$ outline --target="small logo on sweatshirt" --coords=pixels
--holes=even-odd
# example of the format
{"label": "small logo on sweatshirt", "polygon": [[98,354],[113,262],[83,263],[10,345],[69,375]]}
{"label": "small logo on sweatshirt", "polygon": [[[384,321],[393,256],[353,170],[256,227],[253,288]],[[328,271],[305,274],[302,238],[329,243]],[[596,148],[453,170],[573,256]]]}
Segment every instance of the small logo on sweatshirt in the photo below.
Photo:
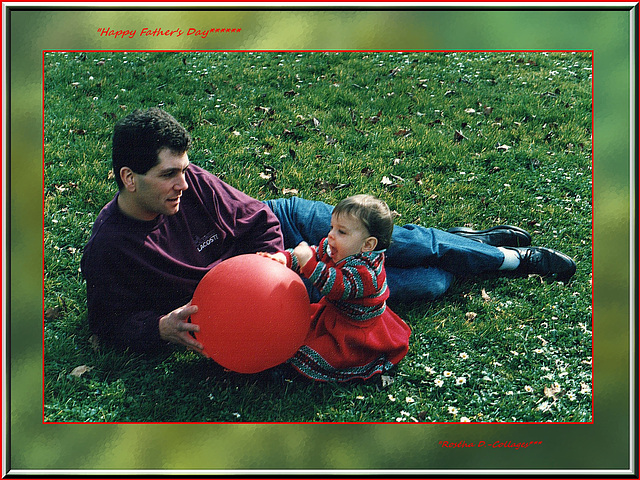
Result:
{"label": "small logo on sweatshirt", "polygon": [[211,232],[201,237],[196,237],[195,240],[196,247],[198,252],[201,252],[202,250],[218,240],[219,236],[216,232]]}

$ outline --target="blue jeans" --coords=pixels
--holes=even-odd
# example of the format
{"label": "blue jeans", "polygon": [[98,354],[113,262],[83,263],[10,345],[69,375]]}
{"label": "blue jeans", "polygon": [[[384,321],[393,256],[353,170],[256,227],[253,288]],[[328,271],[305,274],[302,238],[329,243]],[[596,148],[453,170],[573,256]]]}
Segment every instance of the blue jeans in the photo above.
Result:
{"label": "blue jeans", "polygon": [[[405,302],[417,300],[432,300],[444,294],[450,286],[456,276],[471,275],[497,271],[505,258],[498,248],[439,230],[410,224],[401,227],[394,226],[391,244],[386,253],[386,270],[391,302]],[[292,248],[303,241],[316,246],[328,233],[330,229],[332,206],[322,202],[307,200],[297,197],[264,201],[280,220],[286,248]],[[319,294],[313,293],[311,301],[316,301]]]}

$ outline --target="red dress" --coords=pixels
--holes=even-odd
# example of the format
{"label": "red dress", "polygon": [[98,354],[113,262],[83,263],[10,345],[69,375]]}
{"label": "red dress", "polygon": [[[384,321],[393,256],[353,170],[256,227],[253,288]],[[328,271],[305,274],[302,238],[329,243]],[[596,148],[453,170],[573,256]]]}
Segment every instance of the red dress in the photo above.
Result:
{"label": "red dress", "polygon": [[289,362],[294,367],[304,375],[316,380],[327,381],[347,381],[357,379],[365,380],[390,369],[406,355],[411,330],[403,320],[385,305],[390,292],[387,287],[383,252],[369,252],[348,257],[337,264],[331,259],[327,241],[325,238],[318,247],[312,247],[314,255],[301,271],[296,264],[296,259],[291,250],[286,252],[289,266],[311,280],[324,296],[320,302],[312,305],[312,328],[303,346]]}

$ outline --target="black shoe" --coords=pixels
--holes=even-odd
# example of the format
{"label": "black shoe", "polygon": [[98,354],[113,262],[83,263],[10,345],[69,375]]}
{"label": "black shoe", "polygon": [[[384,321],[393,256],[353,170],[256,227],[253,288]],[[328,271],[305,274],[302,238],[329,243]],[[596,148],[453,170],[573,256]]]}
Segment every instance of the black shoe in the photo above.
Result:
{"label": "black shoe", "polygon": [[518,227],[507,225],[500,225],[484,230],[477,231],[467,227],[457,227],[447,230],[448,232],[490,245],[495,246],[525,247],[531,245],[531,237],[528,232]]}
{"label": "black shoe", "polygon": [[558,251],[552,249],[541,247],[530,247],[526,248],[510,247],[506,247],[517,251],[520,257],[520,265],[514,272],[520,275],[537,274],[543,276],[556,275],[556,280],[567,282],[575,273],[576,269],[576,265],[573,259],[566,255]]}

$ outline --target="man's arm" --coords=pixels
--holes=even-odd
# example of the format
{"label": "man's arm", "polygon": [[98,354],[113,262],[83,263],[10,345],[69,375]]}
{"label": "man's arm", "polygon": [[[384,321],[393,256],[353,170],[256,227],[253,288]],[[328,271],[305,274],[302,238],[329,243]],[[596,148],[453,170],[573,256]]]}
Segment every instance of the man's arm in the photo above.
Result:
{"label": "man's arm", "polygon": [[284,249],[284,244],[279,220],[266,204],[250,196],[225,182],[210,172],[199,167],[192,166],[188,174],[191,183],[190,194],[198,198],[211,217],[212,222],[217,223],[226,234],[228,238],[228,250],[222,254],[224,258],[244,254],[262,252],[274,253]]}
{"label": "man's arm", "polygon": [[96,295],[89,295],[89,321],[91,328],[98,336],[100,341],[119,348],[145,352],[159,350],[168,343],[181,345],[198,352],[202,351],[203,345],[190,335],[199,331],[199,326],[189,322],[191,315],[197,312],[198,308],[190,302],[164,315],[153,311],[136,311],[123,309],[121,305],[106,305],[104,300],[98,299]]}
{"label": "man's arm", "polygon": [[271,211],[261,202],[253,200],[255,210],[245,210],[244,215],[237,219],[236,224],[236,235],[239,241],[238,250],[237,254],[254,253],[261,252],[274,253],[282,250],[284,246],[279,221]]}
{"label": "man's arm", "polygon": [[155,286],[146,285],[150,280],[139,276],[142,269],[137,267],[135,262],[119,250],[107,250],[103,244],[97,249],[93,245],[88,247],[83,257],[82,272],[86,279],[87,293],[88,321],[91,330],[104,343],[120,349],[129,349],[133,351],[148,352],[161,350],[169,342],[187,345],[196,349],[198,345],[192,337],[184,338],[191,331],[197,331],[197,326],[188,324],[188,318],[196,307],[191,307],[187,304],[172,311],[162,311],[162,306],[153,301],[145,303],[145,290]]}

